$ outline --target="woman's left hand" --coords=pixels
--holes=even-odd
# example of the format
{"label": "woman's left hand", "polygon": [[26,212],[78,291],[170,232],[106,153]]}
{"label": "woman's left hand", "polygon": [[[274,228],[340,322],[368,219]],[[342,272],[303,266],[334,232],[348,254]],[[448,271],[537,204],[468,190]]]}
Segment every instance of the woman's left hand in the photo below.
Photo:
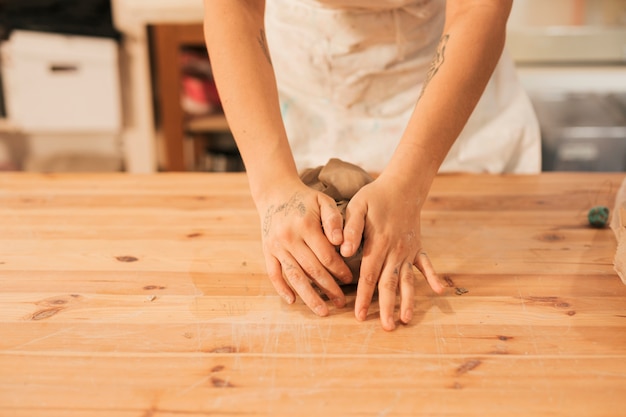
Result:
{"label": "woman's left hand", "polygon": [[397,292],[400,292],[400,320],[404,323],[410,322],[413,312],[415,285],[415,276],[413,265],[419,269],[435,292],[441,293],[444,289],[422,245],[420,227],[421,209],[426,196],[420,194],[404,179],[394,181],[383,174],[373,182],[363,187],[351,200],[347,207],[344,231],[344,242],[341,246],[341,254],[345,257],[351,256],[359,246],[363,237],[363,254],[355,304],[355,314],[358,320],[365,320],[376,286],[379,292],[380,319],[383,328],[389,331],[395,329],[394,310]]}

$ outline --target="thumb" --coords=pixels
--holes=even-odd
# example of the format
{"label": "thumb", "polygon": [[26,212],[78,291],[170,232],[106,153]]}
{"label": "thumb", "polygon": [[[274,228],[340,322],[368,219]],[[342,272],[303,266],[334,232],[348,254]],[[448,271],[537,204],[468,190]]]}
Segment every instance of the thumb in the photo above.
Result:
{"label": "thumb", "polygon": [[320,207],[320,211],[321,221],[324,233],[332,245],[339,246],[343,241],[343,232],[342,234],[343,218],[334,200],[333,199],[322,194],[318,199],[318,203]]}
{"label": "thumb", "polygon": [[343,232],[343,244],[341,245],[340,252],[343,257],[350,257],[356,253],[360,245],[364,230],[365,222],[365,218],[367,211],[365,206],[358,203],[358,200],[354,199],[348,203],[346,210],[346,221]]}

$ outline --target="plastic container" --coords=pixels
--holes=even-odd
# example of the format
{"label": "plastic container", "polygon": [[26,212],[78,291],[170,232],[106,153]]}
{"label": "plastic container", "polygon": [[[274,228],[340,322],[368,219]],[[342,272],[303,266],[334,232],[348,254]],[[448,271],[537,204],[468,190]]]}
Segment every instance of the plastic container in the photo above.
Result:
{"label": "plastic container", "polygon": [[8,41],[4,42],[0,48],[4,88],[4,99],[8,119],[24,133],[34,132],[44,133],[59,132],[117,132],[121,127],[121,101],[117,44],[113,39],[23,31],[13,31]]}

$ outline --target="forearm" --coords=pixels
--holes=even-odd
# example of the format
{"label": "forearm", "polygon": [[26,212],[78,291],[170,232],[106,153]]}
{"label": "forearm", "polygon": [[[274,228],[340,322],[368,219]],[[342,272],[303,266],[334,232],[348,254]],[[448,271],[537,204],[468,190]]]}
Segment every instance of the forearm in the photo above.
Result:
{"label": "forearm", "polygon": [[502,52],[505,39],[506,23],[512,2],[501,0],[471,1],[458,0],[448,2],[444,29],[437,53],[429,72],[422,92],[409,123],[386,171],[412,179],[423,195],[427,192],[433,179],[450,148],[462,130],[481,96]]}
{"label": "forearm", "polygon": [[264,30],[264,1],[222,0],[205,0],[204,32],[214,74],[222,103],[231,129],[249,174],[249,180],[253,196],[257,202],[269,184],[277,180],[284,181],[290,178],[297,179],[297,173],[281,117],[276,84]]}

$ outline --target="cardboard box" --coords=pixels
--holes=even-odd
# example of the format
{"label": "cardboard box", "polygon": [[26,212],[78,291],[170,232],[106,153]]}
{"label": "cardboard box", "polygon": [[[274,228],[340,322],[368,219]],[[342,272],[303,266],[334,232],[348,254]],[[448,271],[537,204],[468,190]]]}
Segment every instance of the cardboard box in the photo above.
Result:
{"label": "cardboard box", "polygon": [[6,110],[8,119],[25,133],[84,132],[115,132],[121,129],[121,98],[118,59],[118,45],[113,39],[23,31],[14,31],[8,41],[4,42],[0,48]]}

